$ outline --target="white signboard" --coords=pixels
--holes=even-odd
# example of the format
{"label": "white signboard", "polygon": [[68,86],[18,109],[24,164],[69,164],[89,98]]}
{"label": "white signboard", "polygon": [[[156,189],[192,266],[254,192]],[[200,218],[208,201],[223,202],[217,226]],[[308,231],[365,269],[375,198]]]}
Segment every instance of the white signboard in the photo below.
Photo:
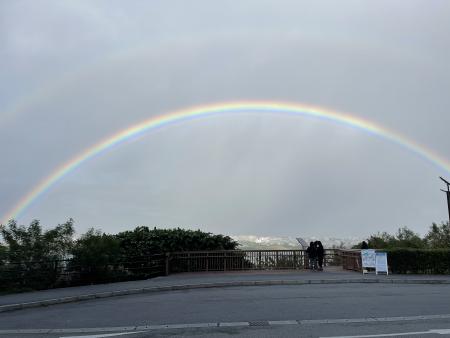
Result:
{"label": "white signboard", "polygon": [[388,274],[387,254],[386,252],[377,252],[376,255],[376,274],[380,273],[378,272],[383,272],[387,274]]}
{"label": "white signboard", "polygon": [[361,250],[362,266],[364,268],[375,268],[376,266],[376,254],[375,250],[371,249],[364,249],[366,250]]}

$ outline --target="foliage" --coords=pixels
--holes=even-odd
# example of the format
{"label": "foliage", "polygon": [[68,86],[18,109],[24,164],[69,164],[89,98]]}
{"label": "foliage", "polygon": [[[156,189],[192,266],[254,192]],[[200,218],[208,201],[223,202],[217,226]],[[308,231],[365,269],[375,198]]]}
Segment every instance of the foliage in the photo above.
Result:
{"label": "foliage", "polygon": [[414,232],[406,227],[403,227],[399,229],[396,235],[396,242],[397,240],[396,246],[402,248],[414,248],[421,249],[426,247],[426,241],[420,238],[420,235]]}
{"label": "foliage", "polygon": [[386,232],[382,232],[384,233],[378,233],[370,236],[368,240],[368,244],[369,248],[379,249],[383,249],[395,246],[396,242],[396,240],[395,236],[391,235]]}
{"label": "foliage", "polygon": [[17,225],[16,221],[11,221],[5,226],[0,226],[0,232],[6,245],[6,249],[2,249],[1,256],[3,263],[1,274],[0,282],[2,289],[24,289],[28,288],[39,289],[51,287],[55,284],[59,275],[57,261],[64,258],[71,246],[72,242],[72,237],[74,233],[73,220],[69,219],[66,223],[59,225],[52,229],[44,231],[38,220],[34,220],[28,227],[21,225]]}
{"label": "foliage", "polygon": [[72,237],[74,233],[73,220],[69,219],[66,223],[58,225],[53,229],[43,231],[39,221],[34,219],[28,227],[17,225],[16,221],[10,221],[7,226],[1,226],[0,232],[8,248],[7,254],[7,258],[10,262],[19,263],[23,263],[40,260],[60,259],[67,253],[70,248],[72,241]]}
{"label": "foliage", "polygon": [[[368,240],[370,249],[382,249],[388,252],[388,264],[393,273],[437,274],[450,274],[450,228],[449,223],[443,223],[440,225],[433,223],[428,232],[423,238],[406,227],[400,228],[395,235],[391,235],[385,232],[372,235]],[[361,248],[360,244],[353,248]]]}
{"label": "foliage", "polygon": [[[177,228],[171,229],[159,229],[155,228],[151,230],[147,227],[138,227],[131,231],[126,231],[115,235],[120,242],[121,252],[125,262],[124,267],[128,270],[132,271],[136,278],[146,278],[151,277],[152,270],[157,271],[161,269],[161,260],[165,259],[163,254],[169,252],[191,251],[214,250],[234,250],[239,244],[227,236],[219,235],[215,235],[197,230],[196,231]],[[150,257],[151,255],[152,259],[143,261],[136,257]]]}
{"label": "foliage", "polygon": [[[422,238],[416,233],[406,227],[400,228],[394,236],[386,232],[371,235],[368,240],[369,247],[375,249],[397,249],[401,248],[418,249],[450,249],[450,227],[449,223],[443,223],[440,225],[433,223],[430,227],[428,233]],[[353,247],[353,249],[361,249],[361,242]]]}
{"label": "foliage", "polygon": [[144,256],[159,253],[185,251],[218,250],[233,250],[237,248],[238,243],[229,237],[221,235],[215,235],[197,230],[196,231],[177,228],[173,229],[159,229],[155,228],[151,230],[147,227],[138,227],[131,231],[122,232],[116,235],[120,242],[121,250],[122,254],[128,256]]}
{"label": "foliage", "polygon": [[434,248],[450,248],[450,223],[447,222],[440,225],[433,223],[429,230],[429,231],[425,238],[427,242],[429,247]]}
{"label": "foliage", "polygon": [[[369,248],[376,249],[384,249],[407,248],[411,248],[422,249],[427,248],[427,240],[422,238],[416,233],[406,227],[403,227],[398,229],[397,233],[394,235],[384,232],[371,235],[368,239],[368,244]],[[362,245],[362,242],[352,247],[354,249],[360,249]]]}
{"label": "foliage", "polygon": [[119,257],[120,253],[119,241],[112,235],[105,234],[98,230],[91,228],[77,240],[71,251],[73,256],[72,260],[78,264],[85,266],[98,266],[113,263]]}
{"label": "foliage", "polygon": [[120,261],[120,249],[119,242],[114,235],[105,234],[98,230],[91,228],[76,241],[71,252],[73,256],[71,260],[71,269],[78,272],[78,279],[76,282],[83,284],[88,283],[94,283],[110,281],[118,275],[117,267]]}
{"label": "foliage", "polygon": [[394,273],[400,273],[404,274],[408,273],[419,274],[450,274],[450,249],[437,249],[433,250],[421,249],[392,249],[388,250],[388,261],[389,269]]}
{"label": "foliage", "polygon": [[0,245],[0,266],[6,264],[7,252],[7,247],[1,244]]}

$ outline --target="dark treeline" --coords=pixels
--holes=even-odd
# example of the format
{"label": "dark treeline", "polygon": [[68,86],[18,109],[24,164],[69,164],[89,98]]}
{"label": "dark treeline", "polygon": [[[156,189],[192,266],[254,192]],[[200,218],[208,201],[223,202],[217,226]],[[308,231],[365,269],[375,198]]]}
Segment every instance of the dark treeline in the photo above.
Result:
{"label": "dark treeline", "polygon": [[[6,225],[0,225],[0,292],[50,288],[55,287],[148,278],[163,274],[168,265],[166,252],[213,250],[235,250],[239,244],[228,236],[216,235],[198,230],[187,230],[179,228],[167,229],[148,228],[144,226],[114,234],[107,234],[95,229],[91,229],[75,239],[74,220],[70,220],[53,228],[43,228],[39,221],[33,221],[29,226],[19,225],[13,220]],[[390,268],[393,272],[404,273],[450,273],[450,227],[448,223],[433,224],[424,237],[405,227],[399,229],[396,234],[382,233],[373,234],[367,239],[369,248],[387,250]],[[354,247],[361,248],[361,244]]]}
{"label": "dark treeline", "polygon": [[43,229],[39,221],[35,220],[29,226],[19,225],[14,221],[10,221],[7,225],[0,225],[0,233],[2,240],[0,244],[0,291],[35,289],[41,289],[59,286],[146,278],[162,273],[164,256],[165,252],[211,250],[234,250],[239,244],[228,236],[216,235],[198,230],[187,230],[179,228],[167,229],[150,228],[142,226],[130,231],[126,231],[115,234],[107,234],[95,229],[91,229],[75,240],[74,221],[70,218],[66,223],[60,224],[53,228]]}
{"label": "dark treeline", "polygon": [[[371,235],[367,241],[369,248],[376,249],[450,249],[450,226],[448,222],[439,224],[434,223],[431,225],[426,235],[422,237],[418,234],[406,227],[399,228],[396,234],[391,234],[384,232]],[[362,242],[352,248],[358,249],[361,248]]]}

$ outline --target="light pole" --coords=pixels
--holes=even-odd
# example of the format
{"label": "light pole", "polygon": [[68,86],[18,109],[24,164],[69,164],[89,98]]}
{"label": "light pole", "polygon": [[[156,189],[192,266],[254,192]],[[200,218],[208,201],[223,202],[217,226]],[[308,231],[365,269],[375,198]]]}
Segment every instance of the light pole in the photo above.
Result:
{"label": "light pole", "polygon": [[442,190],[441,191],[445,192],[447,197],[448,210],[449,216],[449,225],[450,223],[450,182],[441,177],[440,178],[447,186],[447,190],[440,189]]}

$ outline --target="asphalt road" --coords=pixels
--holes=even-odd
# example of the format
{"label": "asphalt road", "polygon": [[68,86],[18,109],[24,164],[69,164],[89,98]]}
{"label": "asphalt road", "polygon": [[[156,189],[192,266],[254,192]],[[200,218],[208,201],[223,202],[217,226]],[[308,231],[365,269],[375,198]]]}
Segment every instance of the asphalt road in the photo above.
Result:
{"label": "asphalt road", "polygon": [[[301,337],[383,336],[402,333],[406,336],[440,337],[450,336],[450,285],[341,284],[337,285],[313,285],[296,286],[268,286],[201,289],[150,294],[143,294],[86,301],[4,313],[0,314],[0,335],[11,337],[68,337],[81,336],[106,337],[116,332],[133,338],[162,336],[193,337]],[[60,329],[58,332],[45,333],[51,329]],[[19,329],[33,330],[20,333]]]}

